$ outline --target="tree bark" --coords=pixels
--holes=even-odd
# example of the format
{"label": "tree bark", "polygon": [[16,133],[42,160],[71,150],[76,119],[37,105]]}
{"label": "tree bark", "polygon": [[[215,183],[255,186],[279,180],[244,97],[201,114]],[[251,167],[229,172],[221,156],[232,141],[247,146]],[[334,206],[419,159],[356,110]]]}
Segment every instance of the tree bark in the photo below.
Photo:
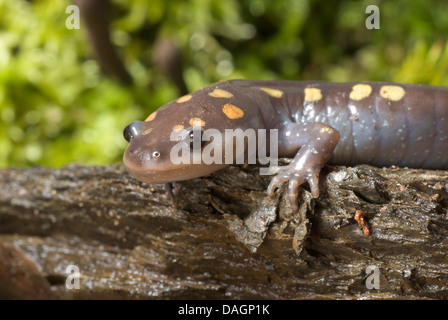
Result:
{"label": "tree bark", "polygon": [[[306,184],[300,191],[300,213],[292,214],[283,186],[277,191],[275,199],[266,198],[266,189],[271,177],[259,176],[259,168],[233,166],[206,177],[173,184],[179,211],[175,211],[162,185],[148,185],[131,178],[122,166],[92,167],[70,165],[60,169],[39,167],[27,169],[0,169],[0,298],[60,298],[223,299],[378,299],[387,298],[448,299],[448,171],[437,171],[363,166],[351,167],[325,167],[320,178],[320,198],[313,199]],[[79,277],[70,272],[79,270]]]}

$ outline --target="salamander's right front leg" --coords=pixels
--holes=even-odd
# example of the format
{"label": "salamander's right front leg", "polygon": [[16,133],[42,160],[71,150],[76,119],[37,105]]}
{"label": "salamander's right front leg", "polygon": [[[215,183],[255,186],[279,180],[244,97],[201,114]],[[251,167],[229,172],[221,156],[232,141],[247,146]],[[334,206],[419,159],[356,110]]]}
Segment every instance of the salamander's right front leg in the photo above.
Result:
{"label": "salamander's right front leg", "polygon": [[339,132],[334,128],[322,123],[310,123],[304,124],[291,123],[287,127],[281,134],[280,139],[284,140],[280,142],[285,144],[291,148],[291,150],[300,148],[290,165],[279,168],[278,173],[271,181],[267,191],[269,196],[273,197],[276,188],[289,180],[288,196],[293,212],[298,212],[298,187],[306,181],[310,186],[313,197],[317,198],[319,195],[319,175],[322,167],[329,161],[338,142],[340,137]]}

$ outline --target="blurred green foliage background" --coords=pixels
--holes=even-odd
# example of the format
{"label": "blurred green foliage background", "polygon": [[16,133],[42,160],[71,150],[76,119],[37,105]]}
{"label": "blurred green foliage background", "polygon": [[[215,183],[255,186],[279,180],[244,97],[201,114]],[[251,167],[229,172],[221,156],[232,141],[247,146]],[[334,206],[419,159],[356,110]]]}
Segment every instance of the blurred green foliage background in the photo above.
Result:
{"label": "blurred green foliage background", "polygon": [[[183,75],[190,92],[221,79],[281,79],[351,81],[365,80],[406,82],[448,86],[448,51],[446,39],[448,32],[448,1],[389,1],[261,0],[112,0],[112,39],[134,81],[132,86],[123,86],[103,74],[97,62],[93,59],[83,22],[79,30],[66,28],[66,7],[72,3],[67,0],[50,1],[0,0],[0,166],[63,165],[69,162],[92,164],[106,164],[120,161],[127,142],[122,137],[122,129],[133,120],[143,120],[151,112],[179,95],[178,91],[155,67],[151,57],[154,40],[166,37],[173,39],[181,49],[184,64]],[[380,7],[380,30],[369,30],[365,27],[366,7],[372,3]]]}

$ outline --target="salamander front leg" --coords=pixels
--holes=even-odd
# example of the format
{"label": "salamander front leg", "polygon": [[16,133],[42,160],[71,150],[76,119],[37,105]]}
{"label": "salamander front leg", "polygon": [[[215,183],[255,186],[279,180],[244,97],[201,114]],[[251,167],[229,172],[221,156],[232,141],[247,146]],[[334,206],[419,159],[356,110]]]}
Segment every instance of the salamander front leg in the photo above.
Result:
{"label": "salamander front leg", "polygon": [[293,123],[288,125],[285,131],[281,133],[279,144],[288,145],[288,148],[300,148],[290,165],[279,168],[278,173],[271,181],[267,190],[269,196],[274,197],[275,188],[288,181],[288,197],[293,212],[298,212],[299,207],[298,202],[298,189],[305,181],[309,184],[313,198],[319,197],[319,175],[322,167],[329,161],[338,142],[340,137],[339,132],[335,129],[327,125],[320,123],[299,124]]}
{"label": "salamander front leg", "polygon": [[176,197],[175,196],[173,192],[173,188],[172,183],[166,183],[165,185],[165,189],[172,203],[172,205],[175,211],[177,211],[178,210]]}

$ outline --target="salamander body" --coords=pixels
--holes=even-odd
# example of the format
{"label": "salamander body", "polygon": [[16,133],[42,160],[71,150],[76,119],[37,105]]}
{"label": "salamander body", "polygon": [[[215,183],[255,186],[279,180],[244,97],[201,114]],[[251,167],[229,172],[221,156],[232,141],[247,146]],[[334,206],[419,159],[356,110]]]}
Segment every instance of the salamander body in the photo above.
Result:
{"label": "salamander body", "polygon": [[[140,180],[150,183],[166,183],[204,176],[229,164],[194,162],[173,165],[170,156],[172,148],[181,142],[191,146],[195,136],[193,128],[200,127],[202,131],[211,128],[223,132],[227,129],[278,129],[278,157],[294,157],[290,165],[277,168],[268,188],[268,194],[272,196],[276,187],[289,181],[289,197],[293,210],[297,210],[297,192],[301,183],[308,182],[314,197],[319,195],[318,180],[319,172],[325,163],[346,165],[367,164],[378,166],[398,165],[419,168],[448,169],[448,88],[430,86],[377,82],[343,83],[292,81],[257,81],[233,80],[216,83],[168,103],[150,115],[144,122],[136,121],[125,128],[124,135],[130,144],[124,155],[124,163],[130,174]],[[173,140],[172,133],[177,131],[186,133]],[[202,142],[201,148],[205,148],[207,143]]]}

